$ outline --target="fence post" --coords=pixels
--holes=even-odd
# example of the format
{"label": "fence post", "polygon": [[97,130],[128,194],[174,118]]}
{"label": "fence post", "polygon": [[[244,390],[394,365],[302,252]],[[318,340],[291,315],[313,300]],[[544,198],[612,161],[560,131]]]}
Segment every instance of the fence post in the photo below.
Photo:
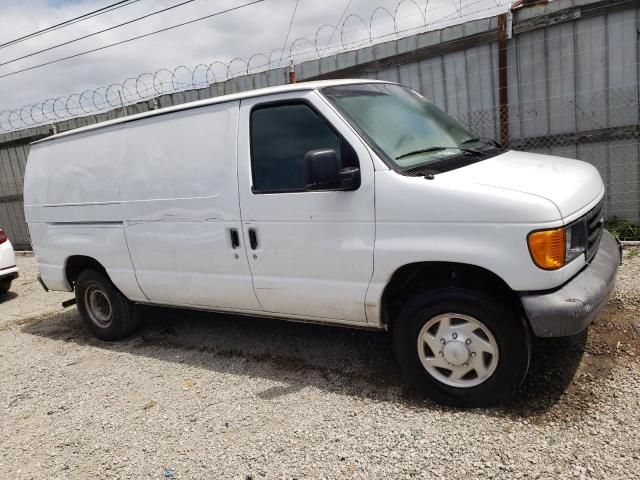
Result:
{"label": "fence post", "polygon": [[288,77],[289,84],[292,84],[297,82],[295,69],[293,60],[291,57],[289,67]]}
{"label": "fence post", "polygon": [[502,14],[498,16],[498,64],[499,70],[498,74],[499,90],[499,113],[500,135],[500,141],[504,146],[508,146],[509,142],[509,121],[508,102],[507,79],[507,14]]}

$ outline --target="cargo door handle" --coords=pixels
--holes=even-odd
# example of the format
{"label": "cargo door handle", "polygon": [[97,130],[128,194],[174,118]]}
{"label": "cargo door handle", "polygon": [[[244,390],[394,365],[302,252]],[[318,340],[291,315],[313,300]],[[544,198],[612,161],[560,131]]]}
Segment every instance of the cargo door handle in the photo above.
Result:
{"label": "cargo door handle", "polygon": [[258,246],[258,244],[257,235],[255,229],[251,228],[248,231],[249,238],[250,244],[252,250],[256,250]]}
{"label": "cargo door handle", "polygon": [[233,249],[237,249],[240,245],[240,241],[239,237],[238,230],[234,228],[233,227],[230,231],[231,245]]}

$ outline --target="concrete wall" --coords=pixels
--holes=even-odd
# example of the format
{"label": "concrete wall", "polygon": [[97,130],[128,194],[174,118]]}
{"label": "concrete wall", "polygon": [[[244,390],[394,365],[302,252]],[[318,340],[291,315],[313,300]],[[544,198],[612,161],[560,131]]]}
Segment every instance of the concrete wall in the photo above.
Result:
{"label": "concrete wall", "polygon": [[[639,222],[640,178],[638,170],[638,1],[557,0],[545,5],[515,11],[513,19],[513,37],[507,41],[508,138],[512,148],[579,158],[594,164],[600,171],[607,186],[606,213]],[[381,79],[400,82],[420,92],[482,136],[500,138],[500,124],[498,58],[498,17],[492,17],[371,46],[296,65],[298,80],[356,77]],[[29,141],[50,134],[50,125],[0,135],[0,228],[5,228],[20,247],[28,246],[28,238],[21,212],[21,185]],[[54,126],[58,132],[116,117],[224,94],[287,83],[287,68],[273,70],[235,78],[200,89],[165,95],[149,101],[104,113],[59,122]]]}

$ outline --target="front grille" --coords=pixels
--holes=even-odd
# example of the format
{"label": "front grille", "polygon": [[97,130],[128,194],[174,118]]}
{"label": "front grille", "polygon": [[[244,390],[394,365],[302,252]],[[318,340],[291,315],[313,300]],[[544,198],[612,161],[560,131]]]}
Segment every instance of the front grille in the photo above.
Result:
{"label": "front grille", "polygon": [[587,241],[586,258],[587,262],[590,262],[596,253],[599,246],[603,231],[603,199],[590,211],[584,216],[587,230]]}

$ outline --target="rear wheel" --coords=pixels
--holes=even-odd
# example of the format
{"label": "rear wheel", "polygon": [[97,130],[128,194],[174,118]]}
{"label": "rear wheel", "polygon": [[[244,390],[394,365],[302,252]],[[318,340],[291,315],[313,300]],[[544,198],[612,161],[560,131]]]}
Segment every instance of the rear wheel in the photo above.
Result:
{"label": "rear wheel", "polygon": [[102,340],[111,341],[122,339],[131,334],[137,327],[139,323],[139,318],[132,304],[113,284],[106,275],[94,270],[85,270],[79,276],[75,285],[77,307],[83,319],[90,330],[95,336]]}
{"label": "rear wheel", "polygon": [[528,330],[522,319],[491,298],[478,292],[456,288],[448,288],[425,293],[413,300],[400,314],[394,326],[394,352],[405,376],[411,385],[439,403],[456,406],[477,407],[493,405],[512,395],[525,378],[529,364],[531,347]]}
{"label": "rear wheel", "polygon": [[0,281],[0,295],[6,294],[10,289],[12,284],[12,280],[2,280],[4,281]]}

